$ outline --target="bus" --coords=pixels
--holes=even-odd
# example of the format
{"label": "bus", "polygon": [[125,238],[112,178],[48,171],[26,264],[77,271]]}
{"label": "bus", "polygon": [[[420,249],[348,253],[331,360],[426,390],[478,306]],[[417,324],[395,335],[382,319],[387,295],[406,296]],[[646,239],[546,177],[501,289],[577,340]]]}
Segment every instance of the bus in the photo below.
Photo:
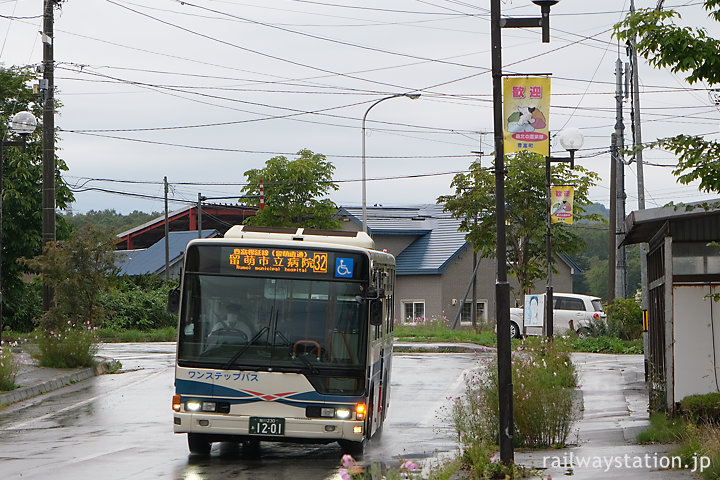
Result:
{"label": "bus", "polygon": [[234,226],[221,238],[192,240],[186,248],[180,288],[170,293],[168,309],[179,314],[174,393],[172,400],[174,433],[186,433],[191,454],[208,455],[213,442],[236,442],[257,448],[261,441],[324,443],[338,442],[346,454],[362,455],[367,441],[383,426],[389,404],[394,312],[395,259],[392,255],[374,249],[374,241],[364,232]]}

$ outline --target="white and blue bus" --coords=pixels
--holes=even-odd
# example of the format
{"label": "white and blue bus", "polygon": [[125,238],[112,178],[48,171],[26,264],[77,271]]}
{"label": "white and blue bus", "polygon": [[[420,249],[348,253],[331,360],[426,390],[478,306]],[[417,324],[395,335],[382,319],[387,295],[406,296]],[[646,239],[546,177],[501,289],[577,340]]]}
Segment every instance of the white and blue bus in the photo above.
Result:
{"label": "white and blue bus", "polygon": [[395,280],[395,258],[391,255],[374,249],[374,243],[367,233],[235,226],[222,238],[193,240],[187,246],[180,290],[171,293],[169,309],[179,309],[175,391],[172,402],[175,433],[187,433],[189,449],[192,454],[209,454],[212,442],[237,442],[256,446],[262,441],[328,443],[337,441],[347,453],[361,454],[367,440],[382,427],[389,403],[393,323],[393,291]]}

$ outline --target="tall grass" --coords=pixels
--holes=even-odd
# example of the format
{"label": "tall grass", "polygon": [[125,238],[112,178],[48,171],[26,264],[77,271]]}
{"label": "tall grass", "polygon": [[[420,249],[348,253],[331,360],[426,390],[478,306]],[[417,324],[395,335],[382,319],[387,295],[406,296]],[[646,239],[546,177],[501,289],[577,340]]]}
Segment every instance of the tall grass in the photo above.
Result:
{"label": "tall grass", "polygon": [[495,346],[497,342],[497,338],[494,332],[485,326],[481,325],[477,330],[464,328],[456,330],[450,328],[449,322],[444,318],[440,319],[421,319],[414,324],[410,325],[406,324],[396,325],[393,335],[400,341],[417,342],[451,342],[455,343],[459,342],[490,346]]}
{"label": "tall grass", "polygon": [[15,388],[15,382],[17,371],[17,365],[13,355],[12,349],[13,345],[5,342],[0,342],[0,391],[7,391]]}
{"label": "tall grass", "polygon": [[116,342],[175,342],[177,339],[177,327],[167,327],[147,330],[114,328],[100,328],[98,331],[98,336],[100,340],[107,343]]}
{"label": "tall grass", "polygon": [[68,322],[66,327],[41,332],[37,337],[39,350],[38,359],[40,366],[55,368],[75,368],[92,366],[94,362],[94,357],[97,352],[96,333],[95,328],[88,322],[79,325]]}
{"label": "tall grass", "polygon": [[698,458],[703,457],[709,459],[710,465],[701,471],[697,472],[703,480],[717,480],[720,476],[720,426],[710,423],[697,424],[683,417],[669,417],[663,413],[657,412],[650,415],[650,424],[647,429],[637,435],[638,443],[673,443],[679,445],[669,454],[679,456],[682,464],[690,468],[697,466]]}
{"label": "tall grass", "polygon": [[[515,439],[518,446],[539,447],[564,445],[577,417],[573,403],[577,381],[576,373],[568,353],[555,343],[540,339],[531,339],[518,346],[513,353],[513,413],[515,425]],[[497,364],[494,360],[482,366],[477,373],[466,379],[466,393],[461,397],[454,399],[451,412],[460,443],[466,449],[475,449],[479,445],[496,443],[498,436],[498,389]]]}

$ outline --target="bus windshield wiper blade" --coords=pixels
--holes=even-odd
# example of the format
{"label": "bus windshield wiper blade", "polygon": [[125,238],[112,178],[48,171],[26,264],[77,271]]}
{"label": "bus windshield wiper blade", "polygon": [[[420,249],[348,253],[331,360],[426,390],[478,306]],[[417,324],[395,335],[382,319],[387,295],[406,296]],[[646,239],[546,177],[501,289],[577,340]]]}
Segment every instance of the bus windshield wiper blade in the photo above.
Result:
{"label": "bus windshield wiper blade", "polygon": [[304,354],[294,357],[300,359],[305,365],[311,374],[318,375],[319,371]]}
{"label": "bus windshield wiper blade", "polygon": [[255,341],[261,337],[263,333],[269,331],[269,327],[263,327],[250,341],[237,352],[233,356],[226,364],[223,368],[226,369],[230,368],[249,348]]}

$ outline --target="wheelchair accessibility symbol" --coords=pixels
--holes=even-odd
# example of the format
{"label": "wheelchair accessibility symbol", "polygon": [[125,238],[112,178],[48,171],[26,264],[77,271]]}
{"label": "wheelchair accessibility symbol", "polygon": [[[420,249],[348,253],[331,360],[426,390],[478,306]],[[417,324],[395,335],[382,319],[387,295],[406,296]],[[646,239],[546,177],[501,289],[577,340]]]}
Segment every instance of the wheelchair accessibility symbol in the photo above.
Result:
{"label": "wheelchair accessibility symbol", "polygon": [[344,278],[352,278],[353,274],[353,258],[336,258],[335,271],[335,277]]}

